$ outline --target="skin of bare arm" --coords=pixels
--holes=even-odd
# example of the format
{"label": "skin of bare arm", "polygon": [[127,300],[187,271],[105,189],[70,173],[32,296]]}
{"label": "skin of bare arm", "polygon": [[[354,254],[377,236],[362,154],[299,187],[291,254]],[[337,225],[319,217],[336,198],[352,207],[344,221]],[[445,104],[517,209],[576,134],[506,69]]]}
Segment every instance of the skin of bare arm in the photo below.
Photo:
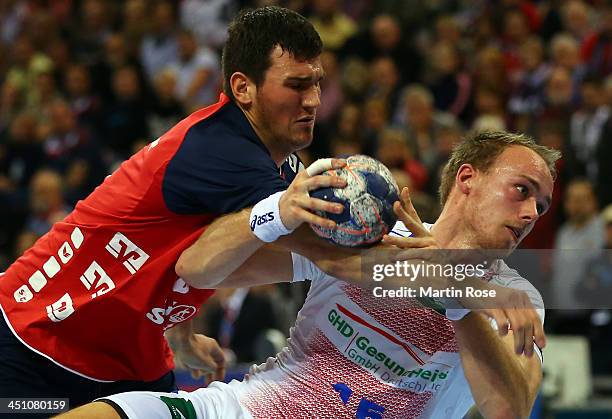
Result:
{"label": "skin of bare arm", "polygon": [[537,356],[527,357],[517,355],[514,351],[512,330],[508,335],[501,337],[492,329],[488,319],[478,313],[471,313],[463,319],[453,323],[455,330],[465,375],[471,389],[473,397],[480,412],[486,418],[521,418],[528,417],[538,392],[542,377],[541,361]]}

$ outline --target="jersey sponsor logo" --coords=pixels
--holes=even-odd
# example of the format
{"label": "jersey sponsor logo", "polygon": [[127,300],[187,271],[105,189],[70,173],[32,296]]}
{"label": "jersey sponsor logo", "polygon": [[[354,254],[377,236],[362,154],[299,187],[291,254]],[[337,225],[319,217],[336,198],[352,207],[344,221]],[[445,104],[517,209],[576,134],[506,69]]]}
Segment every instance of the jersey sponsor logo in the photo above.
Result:
{"label": "jersey sponsor logo", "polygon": [[51,321],[55,322],[59,322],[65,319],[69,316],[75,312],[72,300],[69,294],[67,293],[54,303],[50,305],[46,306],[47,315]]}
{"label": "jersey sponsor logo", "polygon": [[379,381],[396,388],[417,392],[436,392],[442,388],[447,381],[453,367],[451,362],[440,362],[445,355],[430,356],[411,343],[403,341],[373,319],[356,305],[347,300],[341,304],[330,301],[325,309],[321,311],[317,322],[320,329],[345,357],[376,377]]}
{"label": "jersey sponsor logo", "polygon": [[93,299],[105,294],[115,288],[115,284],[101,266],[94,260],[86,270],[82,276],[81,274],[80,280],[87,289],[95,291],[91,294],[91,298]]}
{"label": "jersey sponsor logo", "polygon": [[14,293],[14,299],[19,303],[24,303],[29,301],[33,298],[33,294],[27,285],[23,284],[25,285],[20,286]]}
{"label": "jersey sponsor logo", "polygon": [[174,284],[173,287],[173,292],[178,292],[176,293],[184,294],[188,293],[190,287],[185,282],[182,278],[178,278]]}
{"label": "jersey sponsor logo", "polygon": [[131,274],[135,274],[143,265],[148,260],[149,255],[131,241],[124,235],[118,231],[105,248],[112,256],[123,261],[123,264]]}
{"label": "jersey sponsor logo", "polygon": [[61,271],[62,266],[67,264],[71,260],[75,253],[73,249],[79,249],[84,241],[84,235],[78,227],[75,227],[71,233],[70,238],[72,243],[72,247],[68,241],[64,242],[57,251],[57,255],[62,265],[58,262],[57,258],[53,255],[48,258],[42,266],[42,268],[35,271],[28,280],[28,284],[21,285],[14,293],[14,299],[19,303],[24,303],[30,301],[33,297],[32,290],[37,293],[41,291],[48,283],[48,279],[52,278]]}
{"label": "jersey sponsor logo", "polygon": [[160,400],[166,405],[170,413],[172,419],[197,419],[197,415],[193,403],[189,400],[184,398],[174,397],[160,396]]}
{"label": "jersey sponsor logo", "polygon": [[194,306],[188,305],[174,305],[177,303],[173,301],[173,305],[165,308],[154,308],[146,314],[147,318],[154,323],[159,325],[163,324],[166,319],[169,323],[163,328],[166,329],[173,326],[174,324],[182,322],[190,318],[196,314],[197,310]]}
{"label": "jersey sponsor logo", "polygon": [[259,216],[256,213],[253,217],[250,224],[251,230],[254,231],[257,226],[260,226],[264,224],[274,220],[275,219],[274,214],[273,212],[269,212]]}

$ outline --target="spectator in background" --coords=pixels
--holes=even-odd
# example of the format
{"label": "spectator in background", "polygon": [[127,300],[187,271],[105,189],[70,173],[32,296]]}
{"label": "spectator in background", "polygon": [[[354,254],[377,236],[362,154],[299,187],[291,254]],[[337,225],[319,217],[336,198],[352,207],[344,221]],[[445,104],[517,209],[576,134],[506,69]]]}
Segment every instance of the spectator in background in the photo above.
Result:
{"label": "spectator in background", "polygon": [[58,21],[49,13],[49,9],[46,7],[41,7],[37,9],[32,8],[22,32],[30,39],[35,50],[40,51],[44,51],[48,43],[49,39],[56,39],[59,35]]}
{"label": "spectator in background", "polygon": [[[598,189],[598,197],[602,205],[607,205],[612,203],[612,165],[610,161],[612,154],[612,141],[609,140],[612,138],[612,116],[604,126],[601,137],[602,141],[599,142],[598,147],[595,153],[597,164],[597,177],[596,182]],[[612,110],[612,75],[608,75],[605,84],[606,100],[607,106]]]}
{"label": "spectator in background", "polygon": [[601,213],[601,217],[605,225],[605,233],[606,237],[604,248],[599,255],[589,262],[584,277],[577,292],[583,300],[589,307],[598,308],[591,313],[591,325],[588,335],[591,353],[591,370],[594,375],[607,375],[612,374],[612,360],[610,349],[612,342],[612,312],[609,308],[609,303],[612,297],[612,206],[608,205]]}
{"label": "spectator in background", "polygon": [[180,21],[182,26],[191,30],[194,34],[201,45],[209,45],[212,49],[220,50],[224,43],[227,37],[227,27],[229,22],[238,10],[238,4],[241,1],[233,0],[183,0],[179,3],[180,13]]}
{"label": "spectator in background", "polygon": [[114,73],[123,68],[130,67],[136,72],[142,95],[148,95],[148,84],[140,63],[135,56],[131,54],[124,34],[117,32],[108,35],[104,43],[104,54],[102,59],[97,62],[92,68],[92,77],[98,91],[101,91],[102,98],[107,103],[116,98],[114,95],[113,77]]}
{"label": "spectator in background", "polygon": [[21,91],[17,86],[7,81],[5,81],[0,88],[0,135],[4,132],[12,122],[21,109],[24,101]]}
{"label": "spectator in background", "polygon": [[592,32],[591,12],[590,7],[581,0],[570,0],[563,5],[561,10],[562,14],[561,14],[564,27],[579,44],[583,42]]}
{"label": "spectator in background", "polygon": [[378,57],[371,62],[369,67],[370,81],[368,90],[366,96],[366,100],[372,98],[379,99],[385,102],[390,109],[396,109],[398,105],[402,89],[401,82],[401,77],[394,61],[389,57]]}
{"label": "spectator in background", "polygon": [[586,265],[584,274],[576,289],[577,296],[584,303],[593,308],[607,308],[612,296],[612,206],[608,206],[602,211],[600,216],[604,226],[604,243],[601,251]]}
{"label": "spectator in background", "polygon": [[113,99],[104,112],[105,118],[104,147],[109,149],[111,156],[107,164],[111,165],[120,162],[129,156],[134,142],[143,138],[150,138],[147,126],[147,114],[146,105],[137,71],[132,67],[124,67],[114,71],[112,75],[112,83]]}
{"label": "spectator in background", "polygon": [[[52,62],[53,64],[53,69],[54,77],[61,91],[66,91],[65,80],[65,75],[69,67],[75,63],[72,58],[68,39],[59,36],[49,41],[46,47],[45,52]],[[80,61],[78,65],[84,65]]]}
{"label": "spectator in background", "polygon": [[477,89],[483,87],[496,90],[505,99],[508,95],[510,91],[510,86],[509,79],[504,61],[504,58],[500,50],[494,46],[487,46],[477,52],[474,73],[474,88]]}
{"label": "spectator in background", "polygon": [[468,120],[469,105],[472,93],[472,83],[470,75],[461,69],[461,60],[458,52],[455,46],[447,42],[438,42],[433,48],[429,56],[430,61],[429,66],[429,88],[433,94],[434,100],[435,108],[442,111],[447,112],[464,121]]}
{"label": "spectator in background", "polygon": [[140,50],[140,60],[148,80],[152,83],[159,72],[163,70],[168,64],[178,60],[178,47],[176,37],[177,26],[173,9],[171,3],[164,1],[156,1],[153,6],[151,27],[150,32],[145,35],[142,42]]}
{"label": "spectator in background", "polygon": [[530,130],[535,131],[536,125],[546,121],[555,121],[564,126],[563,130],[566,137],[569,138],[569,123],[573,110],[572,100],[573,90],[573,85],[570,73],[565,67],[557,67],[552,69],[548,80],[546,84],[544,100],[544,106],[540,113],[532,116],[532,120],[530,124]]}
{"label": "spectator in background", "polygon": [[[217,340],[223,349],[229,364],[238,363],[249,363],[263,358],[257,352],[257,344],[267,330],[280,328],[274,310],[264,286],[255,289],[243,288],[219,289],[215,295],[218,305],[207,311],[205,318],[207,325],[207,335]],[[274,356],[275,352],[267,355]]]}
{"label": "spectator in background", "polygon": [[504,103],[498,91],[487,87],[480,87],[475,94],[475,99],[476,117],[472,124],[472,130],[477,131],[487,130],[496,131],[503,131],[507,129],[506,119],[506,115],[504,107]]}
{"label": "spectator in background", "polygon": [[71,209],[64,202],[62,191],[63,183],[62,177],[58,172],[47,169],[41,169],[32,177],[30,188],[30,197],[29,201],[30,211],[30,215],[26,222],[26,231],[34,233],[39,237],[48,232],[55,223],[63,219]]}
{"label": "spectator in background", "polygon": [[74,114],[70,107],[65,101],[58,100],[49,105],[49,115],[48,134],[44,139],[42,143],[46,165],[64,176],[75,171],[75,167],[85,165],[87,169],[84,177],[81,177],[79,185],[72,185],[80,188],[81,194],[73,197],[73,204],[79,199],[83,198],[101,181],[107,173],[100,157],[101,153],[96,139],[91,131],[78,125]]}
{"label": "spectator in background", "polygon": [[79,61],[87,65],[93,65],[102,58],[104,45],[105,42],[112,32],[112,19],[108,9],[111,3],[101,0],[84,0],[80,6],[80,19],[75,19],[75,24],[72,28],[71,38],[74,42],[73,49],[75,56]]}
{"label": "spectator in background", "polygon": [[427,88],[421,85],[409,85],[404,92],[403,99],[404,123],[408,133],[408,140],[416,158],[423,163],[429,172],[434,169],[435,165],[438,160],[436,146],[438,133],[442,126],[455,123],[455,118],[449,114],[434,110],[433,97]]}
{"label": "spectator in background", "polygon": [[0,43],[9,44],[15,41],[28,15],[27,5],[22,2],[12,1],[0,2]]}
{"label": "spectator in background", "polygon": [[363,111],[359,105],[354,103],[347,103],[342,108],[340,112],[335,131],[335,136],[330,139],[328,155],[343,157],[348,157],[349,155],[362,153],[365,140],[363,126]]}
{"label": "spectator in background", "polygon": [[549,45],[549,54],[552,60],[553,67],[561,67],[565,69],[569,72],[572,82],[572,105],[579,103],[579,86],[581,81],[585,74],[585,67],[581,62],[580,56],[579,43],[570,35],[564,33],[555,36],[551,41]]}
{"label": "spectator in background", "polygon": [[528,38],[530,34],[530,30],[527,17],[520,8],[510,8],[505,11],[503,18],[503,33],[501,38],[501,42],[504,60],[504,65],[511,80],[515,74],[519,72],[521,68],[520,53],[520,47]]}
{"label": "spectator in background", "polygon": [[519,52],[521,63],[521,70],[512,81],[512,91],[508,103],[508,109],[514,119],[514,126],[517,131],[529,131],[529,116],[540,112],[544,105],[544,89],[551,70],[549,65],[544,60],[544,46],[540,38],[531,35],[519,48]]}
{"label": "spectator in background", "polygon": [[606,5],[601,17],[601,26],[584,39],[582,46],[581,53],[582,58],[586,65],[589,72],[597,75],[603,78],[612,74],[612,6]]}
{"label": "spectator in background", "polygon": [[172,127],[181,119],[186,116],[185,110],[176,94],[176,75],[171,71],[161,71],[155,79],[154,85],[155,100],[151,106],[147,118],[147,123],[151,138],[158,138]]}
{"label": "spectator in background", "polygon": [[580,91],[582,100],[581,107],[572,114],[570,139],[572,151],[572,155],[576,156],[576,164],[575,173],[588,177],[592,182],[596,181],[599,168],[596,153],[600,143],[606,139],[603,136],[606,124],[611,115],[611,110],[606,101],[606,96],[602,94],[603,88],[603,83],[598,77],[587,77],[582,80],[580,87]]}
{"label": "spectator in background", "polygon": [[170,64],[166,69],[175,72],[176,78],[176,92],[184,107],[189,111],[212,104],[218,99],[221,79],[219,60],[216,53],[206,46],[198,45],[197,41],[192,32],[188,30],[180,30],[177,36],[179,59],[175,62]]}
{"label": "spectator in background", "polygon": [[130,51],[134,54],[138,53],[143,38],[150,30],[151,20],[149,17],[147,9],[149,5],[147,0],[128,0],[124,2],[122,11],[123,25],[123,32],[125,35]]}
{"label": "spectator in background", "polygon": [[19,190],[23,191],[28,185],[33,174],[44,161],[42,148],[36,137],[36,120],[34,115],[28,112],[22,112],[13,119],[9,131],[0,142],[0,190],[9,191]]}
{"label": "spectator in background", "polygon": [[314,0],[314,13],[309,19],[321,37],[324,48],[333,51],[338,51],[344,46],[345,42],[357,32],[357,26],[353,20],[339,8],[338,0]]}
{"label": "spectator in background", "polygon": [[373,98],[367,101],[364,106],[364,137],[363,152],[368,155],[372,156],[376,155],[376,149],[378,145],[378,139],[381,132],[389,123],[389,108],[387,102],[381,99]]}
{"label": "spectator in background", "polygon": [[565,192],[564,204],[567,220],[559,229],[555,242],[555,251],[553,261],[552,308],[560,309],[557,313],[558,320],[556,331],[560,333],[579,333],[584,330],[585,321],[588,325],[588,313],[577,310],[579,303],[575,295],[576,286],[579,282],[589,260],[595,251],[602,248],[604,241],[604,230],[602,221],[598,214],[598,206],[593,185],[587,179],[574,179],[568,185]]}
{"label": "spectator in background", "polygon": [[35,50],[29,38],[22,35],[15,42],[12,46],[11,55],[11,64],[6,74],[5,82],[10,84],[19,90],[27,100],[30,100],[36,81],[38,74],[52,70],[53,64],[47,55],[41,52]]}
{"label": "spectator in background", "polygon": [[36,114],[45,114],[50,104],[56,100],[63,99],[63,96],[57,87],[55,78],[52,71],[46,71],[36,74],[35,83],[30,95],[27,99],[26,105],[27,109]]}
{"label": "spectator in background", "polygon": [[387,56],[393,59],[396,64],[402,78],[401,85],[416,81],[420,75],[422,64],[422,59],[418,53],[409,42],[398,21],[395,17],[387,14],[382,14],[374,17],[370,26],[367,30],[359,32],[348,40],[340,53],[343,58],[354,56],[358,57],[364,61],[369,63],[377,57],[383,56]]}
{"label": "spectator in background", "polygon": [[369,74],[369,69],[365,62],[359,58],[353,57],[346,60],[343,67],[342,80],[342,86],[346,102],[347,101],[362,101],[365,96],[370,83]]}
{"label": "spectator in background", "polygon": [[414,158],[408,143],[408,139],[406,133],[402,130],[389,128],[382,131],[379,136],[378,145],[375,157],[390,169],[398,169],[404,171],[410,178],[411,191],[423,191],[428,181],[428,175],[427,170],[419,161]]}
{"label": "spectator in background", "polygon": [[92,130],[99,131],[102,129],[102,101],[100,97],[93,92],[90,74],[89,70],[86,66],[78,64],[73,64],[68,67],[64,76],[64,84],[66,92],[67,100],[77,119],[79,125],[86,127]]}

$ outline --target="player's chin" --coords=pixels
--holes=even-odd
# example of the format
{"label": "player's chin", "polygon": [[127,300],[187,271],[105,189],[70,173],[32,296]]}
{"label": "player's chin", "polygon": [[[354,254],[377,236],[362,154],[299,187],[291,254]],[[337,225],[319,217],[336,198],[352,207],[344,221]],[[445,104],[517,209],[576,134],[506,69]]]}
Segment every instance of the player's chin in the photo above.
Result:
{"label": "player's chin", "polygon": [[294,149],[299,150],[308,147],[312,143],[313,139],[313,134],[312,130],[296,132],[291,138],[291,142]]}

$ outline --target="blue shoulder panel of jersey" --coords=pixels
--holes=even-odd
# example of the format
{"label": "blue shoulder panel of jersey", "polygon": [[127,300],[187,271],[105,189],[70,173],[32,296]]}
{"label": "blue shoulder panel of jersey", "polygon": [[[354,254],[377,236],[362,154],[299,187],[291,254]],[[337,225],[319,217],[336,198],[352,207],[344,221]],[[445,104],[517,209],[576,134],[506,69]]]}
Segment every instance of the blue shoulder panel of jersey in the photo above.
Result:
{"label": "blue shoulder panel of jersey", "polygon": [[188,131],[181,145],[167,166],[162,187],[164,199],[168,208],[175,213],[184,214],[201,214],[205,213],[222,214],[234,212],[253,205],[272,194],[285,189],[294,176],[286,172],[291,172],[289,164],[282,165],[286,174],[284,179],[280,176],[279,171],[266,148],[256,135],[242,111],[234,103],[229,103],[213,115],[195,124]]}

